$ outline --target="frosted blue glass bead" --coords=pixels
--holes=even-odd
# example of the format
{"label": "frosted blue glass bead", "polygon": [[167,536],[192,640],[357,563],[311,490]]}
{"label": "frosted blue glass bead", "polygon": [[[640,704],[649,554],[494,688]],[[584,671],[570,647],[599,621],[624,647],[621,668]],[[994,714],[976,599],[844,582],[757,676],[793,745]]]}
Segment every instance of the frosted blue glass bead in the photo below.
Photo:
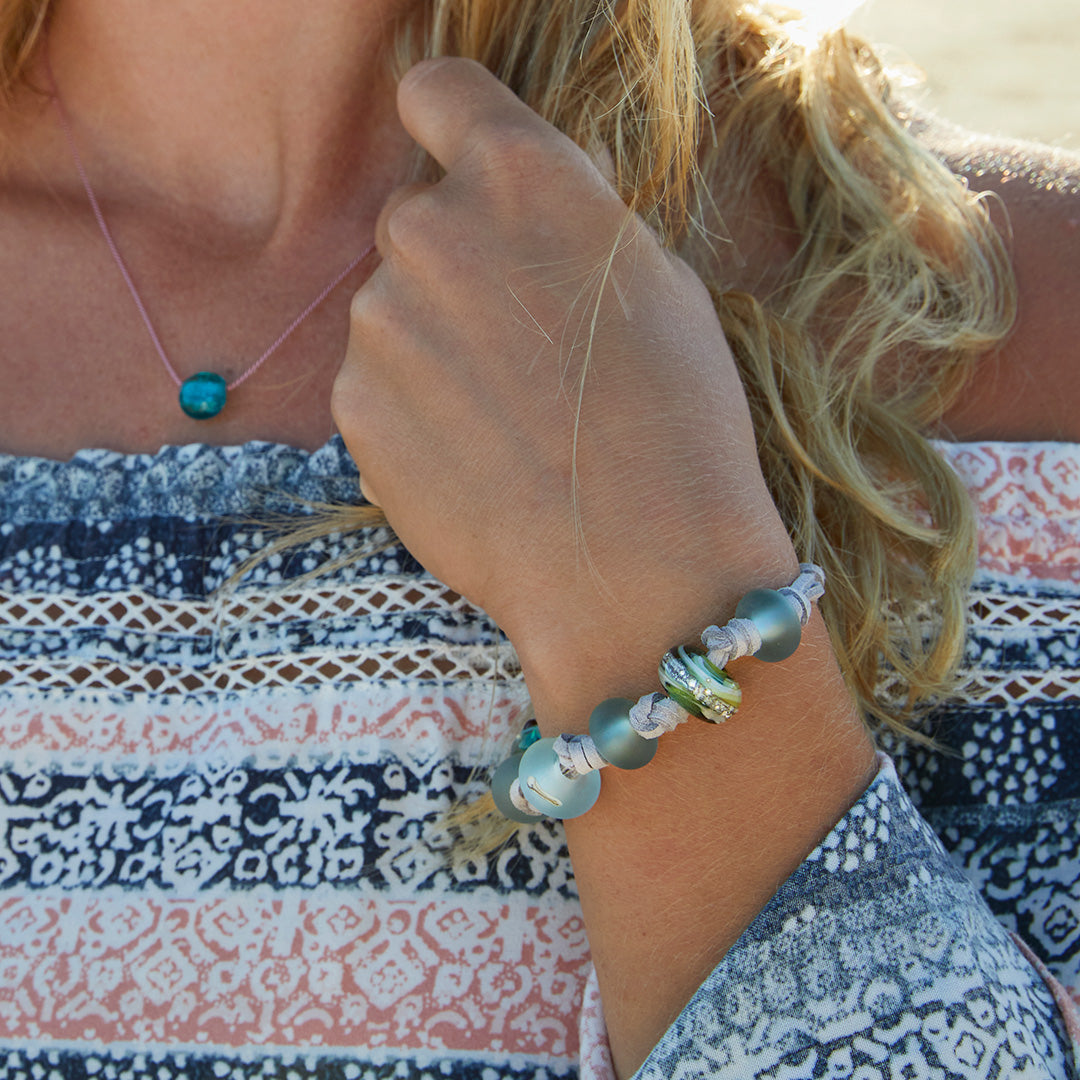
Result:
{"label": "frosted blue glass bead", "polygon": [[552,748],[555,740],[549,737],[538,740],[521,756],[518,777],[522,792],[529,803],[544,815],[560,819],[574,818],[586,813],[595,803],[600,791],[601,779],[596,770],[580,777],[570,778],[561,771],[558,758]]}
{"label": "frosted blue glass bead", "polygon": [[182,383],[179,393],[179,403],[185,414],[194,419],[209,419],[219,414],[226,402],[227,394],[227,384],[221,376],[211,372],[204,371],[191,376]]}
{"label": "frosted blue glass bead", "polygon": [[509,792],[511,784],[518,776],[521,754],[514,754],[500,764],[492,775],[490,785],[493,798],[497,808],[504,816],[513,821],[521,823],[536,823],[539,819],[518,809],[511,800]]}
{"label": "frosted blue glass bead", "polygon": [[655,755],[657,739],[644,739],[634,729],[627,714],[634,704],[630,699],[612,698],[602,702],[592,711],[589,722],[589,733],[598,750],[609,763],[621,769],[637,769],[649,763]]}
{"label": "frosted blue glass bead", "polygon": [[751,620],[762,636],[762,647],[754,656],[764,661],[775,662],[785,659],[795,652],[801,640],[801,624],[791,605],[779,592],[769,589],[755,589],[747,593],[739,602],[734,617]]}

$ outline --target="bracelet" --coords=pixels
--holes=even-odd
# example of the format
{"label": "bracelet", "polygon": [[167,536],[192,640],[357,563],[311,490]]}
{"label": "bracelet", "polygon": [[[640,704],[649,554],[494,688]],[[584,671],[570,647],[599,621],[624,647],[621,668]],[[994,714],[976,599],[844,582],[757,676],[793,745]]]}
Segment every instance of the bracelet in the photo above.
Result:
{"label": "bracelet", "polygon": [[491,776],[491,790],[497,808],[512,821],[529,823],[544,815],[560,819],[581,816],[593,806],[600,793],[600,770],[610,764],[621,769],[637,769],[651,762],[658,737],[694,716],[710,723],[723,723],[736,713],[743,697],[738,682],[725,670],[728,662],[750,654],[771,663],[786,659],[797,649],[814,601],[824,594],[824,571],[815,564],[803,563],[793,585],[778,590],[754,588],[739,601],[733,618],[722,627],[710,626],[700,635],[705,651],[679,646],[664,655],[657,670],[664,693],[647,694],[635,702],[622,698],[605,699],[591,712],[588,735],[568,734],[542,739],[535,719],[528,720],[510,757],[500,764]]}

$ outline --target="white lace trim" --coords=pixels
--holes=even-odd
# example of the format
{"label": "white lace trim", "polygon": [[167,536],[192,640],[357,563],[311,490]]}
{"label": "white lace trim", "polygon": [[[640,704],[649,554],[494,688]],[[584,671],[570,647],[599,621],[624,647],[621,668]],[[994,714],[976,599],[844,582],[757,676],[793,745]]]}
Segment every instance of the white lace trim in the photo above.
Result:
{"label": "white lace trim", "polygon": [[[1054,700],[1080,697],[1080,652],[1059,638],[1051,651],[1037,641],[1080,626],[1080,595],[1056,594],[1028,594],[1005,587],[979,587],[970,593],[968,613],[969,652],[958,672],[959,684],[955,699],[995,706],[1008,706],[1039,698]],[[875,694],[882,703],[900,703],[906,698],[906,686],[896,674],[883,670]],[[1031,665],[1015,664],[1001,668],[997,646],[1030,641]],[[925,606],[915,615],[928,637],[936,631],[937,617]]]}
{"label": "white lace trim", "polygon": [[969,608],[972,629],[1023,631],[1034,629],[1080,627],[1080,595],[1025,595],[1007,591],[990,589],[980,589],[972,593]]}
{"label": "white lace trim", "polygon": [[211,691],[220,693],[261,688],[305,686],[310,688],[371,680],[404,683],[517,678],[521,669],[507,644],[503,653],[485,647],[437,648],[416,647],[382,651],[369,650],[308,656],[287,656],[216,663],[196,670],[183,665],[172,668],[154,664],[137,667],[129,663],[91,662],[76,660],[0,664],[0,687],[23,687],[33,685],[50,690],[102,691],[129,694],[189,694]]}
{"label": "white lace trim", "polygon": [[415,611],[477,612],[463,598],[432,578],[403,575],[381,575],[377,577],[323,588],[235,591],[210,600],[185,600],[162,598],[141,590],[99,592],[94,594],[68,594],[52,592],[0,594],[0,627],[71,629],[90,627],[108,627],[113,630],[192,635],[219,634],[225,624],[232,628],[249,623],[279,623],[291,620],[360,616]]}
{"label": "white lace trim", "polygon": [[[312,687],[361,681],[435,682],[518,678],[521,670],[515,651],[480,612],[432,578],[382,575],[357,582],[303,589],[236,591],[208,601],[168,599],[140,590],[82,595],[66,593],[0,593],[0,622],[9,640],[26,630],[26,646],[0,661],[0,686],[126,693],[178,694],[292,686]],[[76,631],[101,633],[101,643],[50,657],[45,647],[48,635]],[[433,639],[403,637],[381,620],[414,614],[439,631]],[[338,638],[318,636],[306,644],[298,643],[308,623],[324,630],[336,621],[347,624]]]}

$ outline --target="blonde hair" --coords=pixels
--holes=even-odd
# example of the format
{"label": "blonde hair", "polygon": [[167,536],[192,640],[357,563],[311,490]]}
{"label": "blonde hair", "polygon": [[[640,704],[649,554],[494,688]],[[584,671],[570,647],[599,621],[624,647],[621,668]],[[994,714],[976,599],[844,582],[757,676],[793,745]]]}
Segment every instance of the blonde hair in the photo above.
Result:
{"label": "blonde hair", "polygon": [[[795,12],[726,0],[423,0],[403,17],[389,61],[399,75],[424,56],[461,55],[482,62],[539,114],[592,153],[607,148],[622,200],[693,266],[708,287],[738,363],[752,409],[763,473],[800,556],[822,564],[829,580],[822,608],[843,671],[864,714],[890,725],[908,725],[920,704],[948,694],[961,652],[975,545],[974,514],[962,486],[925,436],[967,379],[977,355],[1004,337],[1014,318],[1015,289],[1006,250],[979,200],[909,133],[882,66],[866,44],[838,29],[803,42]],[[714,202],[730,211],[751,205],[759,190],[773,191],[794,252],[762,292],[739,286],[738,256],[713,217]],[[0,0],[0,91],[10,97],[40,32],[48,0]],[[345,508],[327,518],[324,531],[379,523],[371,512]],[[877,692],[883,661],[905,690],[886,701]],[[438,176],[434,161],[418,155],[414,178]],[[927,611],[934,611],[935,633],[927,634]]]}
{"label": "blonde hair", "polygon": [[18,87],[41,36],[49,7],[49,0],[0,0],[0,103],[9,104],[14,90]]}

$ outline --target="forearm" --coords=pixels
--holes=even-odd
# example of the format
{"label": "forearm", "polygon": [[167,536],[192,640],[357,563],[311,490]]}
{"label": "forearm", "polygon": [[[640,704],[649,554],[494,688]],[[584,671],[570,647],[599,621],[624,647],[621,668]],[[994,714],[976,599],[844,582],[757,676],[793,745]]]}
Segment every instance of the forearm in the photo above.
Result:
{"label": "forearm", "polygon": [[[820,615],[814,612],[797,653],[777,665],[750,659],[735,662],[731,669],[742,685],[745,703],[733,719],[720,727],[693,720],[660,740],[656,757],[647,767],[630,772],[605,768],[601,797],[590,812],[565,824],[601,991],[614,1062],[620,1077],[632,1074],[722,956],[785,880],[862,792],[875,770],[873,748],[836,667]],[[563,657],[548,680],[533,660],[530,688],[544,734],[583,729],[592,706],[612,695],[636,696],[656,688],[656,661],[667,646],[697,637],[679,624],[682,612],[671,617],[666,644],[650,639],[655,631],[622,636],[615,649],[623,662],[589,653],[575,672]],[[738,596],[711,618],[730,617]],[[786,585],[782,575],[769,586]]]}

